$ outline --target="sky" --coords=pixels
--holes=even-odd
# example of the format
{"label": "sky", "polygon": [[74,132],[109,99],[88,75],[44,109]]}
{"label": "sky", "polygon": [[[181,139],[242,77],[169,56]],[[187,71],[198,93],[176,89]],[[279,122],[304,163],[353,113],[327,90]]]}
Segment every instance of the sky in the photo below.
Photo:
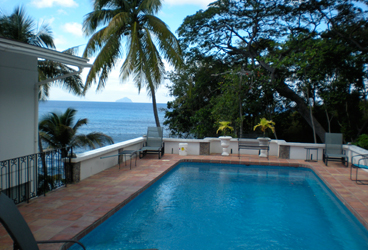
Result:
{"label": "sky", "polygon": [[[93,0],[0,0],[0,10],[1,14],[10,15],[13,11],[15,7],[20,5],[24,7],[28,16],[32,17],[38,24],[44,23],[49,25],[53,33],[55,45],[57,50],[62,51],[69,48],[79,46],[79,55],[80,57],[89,38],[83,35],[82,28],[83,19],[85,15],[93,10]],[[138,90],[132,81],[128,80],[122,83],[119,78],[119,73],[120,63],[111,73],[104,89],[96,92],[96,85],[93,85],[88,91],[84,97],[77,97],[58,87],[52,87],[49,100],[113,102],[124,97],[130,98],[133,102],[146,103],[150,103],[151,99],[147,94],[143,88],[138,95]],[[172,32],[176,35],[176,31],[183,21],[186,16],[194,14],[201,9],[206,9],[207,5],[215,0],[162,0],[162,7],[157,16],[167,24]],[[166,85],[171,83],[166,80],[156,92],[157,103],[165,103],[174,99],[170,95]],[[89,69],[84,69],[82,76],[83,81],[84,81]],[[167,65],[165,70],[170,71],[171,67]]]}

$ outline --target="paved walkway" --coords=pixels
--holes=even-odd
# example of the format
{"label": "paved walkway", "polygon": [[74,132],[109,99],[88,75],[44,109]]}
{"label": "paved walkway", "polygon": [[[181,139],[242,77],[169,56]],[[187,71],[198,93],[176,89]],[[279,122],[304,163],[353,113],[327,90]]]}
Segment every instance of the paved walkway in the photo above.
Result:
{"label": "paved walkway", "polygon": [[[236,155],[225,157],[219,155],[201,156],[184,156],[166,154],[160,160],[154,155],[148,155],[143,159],[139,159],[136,166],[129,170],[129,164],[121,168],[113,167],[86,179],[76,184],[72,184],[49,193],[44,197],[39,197],[28,202],[17,206],[27,221],[37,240],[48,240],[80,238],[95,227],[136,196],[138,191],[143,189],[161,175],[170,169],[181,160],[242,164],[278,165],[283,166],[307,166],[311,168],[318,174],[343,202],[361,221],[367,228],[368,222],[368,185],[358,185],[349,178],[350,169],[337,162],[330,162],[328,168],[321,162],[306,162],[302,160],[289,160],[272,157],[268,160],[257,156],[242,155],[240,159]],[[12,249],[12,241],[3,227],[0,224],[0,250],[7,249]],[[61,243],[51,245],[39,245],[41,249],[59,249]],[[363,174],[366,179],[368,180],[368,174]]]}

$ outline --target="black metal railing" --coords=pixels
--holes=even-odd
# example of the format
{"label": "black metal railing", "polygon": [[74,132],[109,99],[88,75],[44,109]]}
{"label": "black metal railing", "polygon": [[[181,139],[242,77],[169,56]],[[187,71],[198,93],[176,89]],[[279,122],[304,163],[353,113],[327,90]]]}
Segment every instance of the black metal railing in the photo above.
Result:
{"label": "black metal railing", "polygon": [[0,190],[13,200],[17,204],[23,202],[28,202],[31,198],[45,194],[49,191],[56,189],[67,184],[71,178],[71,158],[73,154],[72,147],[57,149],[7,160],[0,161]]}

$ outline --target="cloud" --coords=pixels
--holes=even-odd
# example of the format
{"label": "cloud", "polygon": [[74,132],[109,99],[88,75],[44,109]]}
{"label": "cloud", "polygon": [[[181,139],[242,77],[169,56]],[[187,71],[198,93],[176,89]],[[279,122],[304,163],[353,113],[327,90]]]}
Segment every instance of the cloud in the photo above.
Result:
{"label": "cloud", "polygon": [[197,5],[203,7],[207,7],[207,5],[215,1],[216,0],[164,0],[164,4],[175,5],[189,5],[189,4],[193,5]]}
{"label": "cloud", "polygon": [[68,14],[65,10],[61,9],[60,9],[56,12],[59,14],[64,15],[68,15]]}
{"label": "cloud", "polygon": [[34,5],[38,8],[45,8],[54,7],[55,5],[65,7],[76,7],[79,5],[73,0],[36,0],[32,1],[33,6]]}
{"label": "cloud", "polygon": [[64,46],[68,45],[68,43],[69,41],[62,36],[60,35],[58,35],[54,38],[54,42],[57,48],[62,47],[66,47]]}
{"label": "cloud", "polygon": [[82,29],[82,25],[79,23],[75,23],[76,22],[72,23],[67,23],[62,26],[62,28],[63,30],[76,36],[82,37],[83,35]]}

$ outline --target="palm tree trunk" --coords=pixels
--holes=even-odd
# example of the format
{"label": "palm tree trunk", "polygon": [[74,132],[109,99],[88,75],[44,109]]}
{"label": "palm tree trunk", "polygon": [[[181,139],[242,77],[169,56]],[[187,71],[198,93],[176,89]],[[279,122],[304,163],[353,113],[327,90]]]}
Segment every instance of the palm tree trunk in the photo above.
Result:
{"label": "palm tree trunk", "polygon": [[[46,162],[46,156],[43,150],[43,148],[40,133],[38,133],[38,143],[41,160],[42,167],[43,171],[43,193],[45,197],[47,190],[47,180],[48,174]],[[37,185],[39,185],[40,179],[39,177]]]}
{"label": "palm tree trunk", "polygon": [[152,99],[153,109],[156,125],[158,127],[160,127],[160,123],[158,115],[157,106],[155,94],[155,89],[153,88],[151,88],[151,95]]}
{"label": "palm tree trunk", "polygon": [[45,155],[43,149],[41,138],[39,132],[38,135],[38,141],[39,151],[41,154],[41,160],[42,166],[44,173],[45,179],[48,174],[47,171],[46,160]]}

